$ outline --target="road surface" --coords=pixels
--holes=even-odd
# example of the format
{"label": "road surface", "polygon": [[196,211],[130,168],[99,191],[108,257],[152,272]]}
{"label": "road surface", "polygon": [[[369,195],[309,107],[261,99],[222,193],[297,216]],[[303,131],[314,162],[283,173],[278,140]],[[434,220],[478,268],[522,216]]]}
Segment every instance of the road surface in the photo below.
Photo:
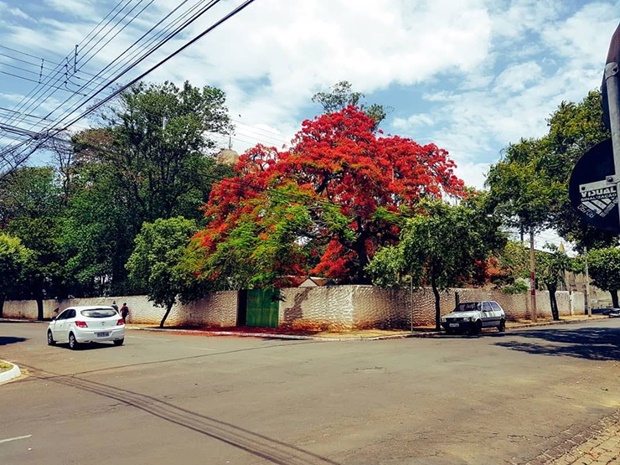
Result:
{"label": "road surface", "polygon": [[0,358],[17,363],[27,375],[0,387],[0,463],[25,465],[108,464],[210,464],[364,465],[371,464],[524,464],[620,410],[620,318],[579,324],[551,326],[499,333],[493,331],[474,337],[467,336],[368,341],[326,342],[184,335],[128,330],[125,347],[103,346],[76,351],[61,346],[48,347],[45,342],[45,324],[0,322]]}

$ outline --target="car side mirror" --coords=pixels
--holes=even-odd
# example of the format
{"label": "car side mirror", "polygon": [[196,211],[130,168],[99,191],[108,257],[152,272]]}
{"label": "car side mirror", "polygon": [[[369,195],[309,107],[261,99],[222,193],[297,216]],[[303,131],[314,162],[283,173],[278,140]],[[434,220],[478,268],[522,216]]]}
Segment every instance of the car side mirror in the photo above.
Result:
{"label": "car side mirror", "polygon": [[52,317],[51,321],[56,321],[57,318],[56,317]]}

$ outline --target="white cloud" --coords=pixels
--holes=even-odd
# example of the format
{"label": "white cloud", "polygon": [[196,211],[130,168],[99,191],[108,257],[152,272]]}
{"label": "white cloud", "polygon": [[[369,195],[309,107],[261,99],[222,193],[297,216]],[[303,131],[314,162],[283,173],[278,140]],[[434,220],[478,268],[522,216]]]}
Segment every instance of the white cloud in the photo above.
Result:
{"label": "white cloud", "polygon": [[[231,141],[239,152],[257,142],[278,146],[289,142],[311,110],[311,96],[341,80],[347,80],[371,102],[384,103],[373,96],[415,86],[425,98],[412,104],[396,95],[397,117],[384,122],[385,131],[412,137],[421,143],[433,142],[449,151],[459,166],[458,172],[469,184],[481,187],[489,164],[496,160],[502,147],[523,137],[539,137],[547,130],[545,120],[562,100],[580,101],[588,91],[600,84],[603,63],[611,35],[617,24],[620,4],[617,0],[566,2],[559,0],[315,0],[295,1],[263,0],[256,2],[147,77],[152,81],[172,80],[178,84],[188,79],[193,85],[213,85],[227,92],[227,104],[239,129]],[[115,3],[111,1],[45,0],[44,4],[35,0],[19,5],[23,14],[37,19],[37,28],[26,22],[0,23],[4,44],[38,55],[63,57],[90,32]],[[148,27],[180,3],[175,0],[159,0],[118,37],[103,48],[89,65],[96,71],[114,59]],[[158,53],[158,60],[188,41],[242,1],[222,2]],[[54,15],[35,15],[45,6]],[[146,63],[134,71],[147,69]]]}

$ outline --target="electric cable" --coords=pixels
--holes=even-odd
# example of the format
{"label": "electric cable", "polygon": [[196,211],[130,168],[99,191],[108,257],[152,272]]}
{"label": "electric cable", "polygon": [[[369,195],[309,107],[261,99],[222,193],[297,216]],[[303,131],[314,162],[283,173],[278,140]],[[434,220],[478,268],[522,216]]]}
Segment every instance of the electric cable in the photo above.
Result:
{"label": "electric cable", "polygon": [[[179,9],[188,0],[186,0],[174,9],[147,32],[148,33],[143,34],[141,38],[136,41],[127,49],[112,62],[103,69],[98,74],[102,73],[120,58],[129,50],[139,43],[140,40],[145,37],[158,26],[166,19]],[[215,1],[211,0],[210,4],[209,4],[198,13],[202,14],[207,11],[211,7],[220,1],[220,0]],[[197,8],[205,0],[201,0],[193,6],[189,11],[191,12],[192,10]],[[70,99],[70,97],[55,108],[57,109],[65,105]],[[178,33],[179,29],[178,27],[173,35],[169,35],[166,39],[166,41]],[[116,81],[114,80],[106,85],[102,85],[102,89],[112,84]],[[156,50],[159,46],[154,46],[149,52],[149,54]],[[66,115],[70,114],[73,110],[70,109],[65,112],[65,116]],[[135,61],[127,70],[129,70],[136,65]],[[195,15],[190,21],[194,21],[198,16]],[[101,89],[97,89],[93,92],[99,93]],[[189,23],[186,22],[182,27],[186,27]],[[87,83],[88,85],[94,79],[90,79]],[[166,32],[166,28],[159,35]],[[149,55],[143,55],[142,60],[144,58]],[[188,14],[187,12],[184,16]],[[29,108],[24,109],[28,110]]]}
{"label": "electric cable", "polygon": [[[252,3],[255,0],[248,0],[208,28],[189,42],[134,79],[127,84],[121,87],[97,103],[86,111],[72,119],[68,124],[64,124],[62,128],[57,127],[72,115],[69,113],[54,124],[49,126],[45,129],[46,133],[43,137],[50,137],[56,135],[90,114],[119,94],[143,78],[157,68],[181,52],[218,26],[237,14]],[[82,107],[99,95],[99,92],[82,101],[73,111]],[[10,147],[0,153],[0,156],[15,148],[16,147]],[[178,34],[178,30],[168,36],[168,40]],[[111,80],[110,85],[116,82],[120,75]],[[208,5],[207,9],[211,7],[213,5]]]}

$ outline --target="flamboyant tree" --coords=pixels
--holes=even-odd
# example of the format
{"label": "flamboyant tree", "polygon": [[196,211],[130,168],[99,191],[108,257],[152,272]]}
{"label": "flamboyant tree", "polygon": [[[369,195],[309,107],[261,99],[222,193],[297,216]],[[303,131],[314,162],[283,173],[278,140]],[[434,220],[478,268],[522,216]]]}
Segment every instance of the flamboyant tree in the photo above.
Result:
{"label": "flamboyant tree", "polygon": [[432,144],[423,146],[410,139],[394,136],[384,136],[375,130],[376,121],[357,107],[348,106],[341,110],[304,121],[289,150],[284,151],[258,146],[245,153],[236,167],[238,176],[227,179],[214,186],[205,210],[209,225],[196,236],[196,244],[204,249],[205,258],[201,272],[210,279],[229,278],[233,275],[239,285],[257,286],[267,284],[277,276],[305,273],[318,274],[345,282],[369,283],[365,268],[378,247],[397,242],[403,218],[414,213],[420,200],[424,198],[439,199],[445,194],[462,195],[464,183],[453,174],[454,164],[448,157],[448,153]]}

